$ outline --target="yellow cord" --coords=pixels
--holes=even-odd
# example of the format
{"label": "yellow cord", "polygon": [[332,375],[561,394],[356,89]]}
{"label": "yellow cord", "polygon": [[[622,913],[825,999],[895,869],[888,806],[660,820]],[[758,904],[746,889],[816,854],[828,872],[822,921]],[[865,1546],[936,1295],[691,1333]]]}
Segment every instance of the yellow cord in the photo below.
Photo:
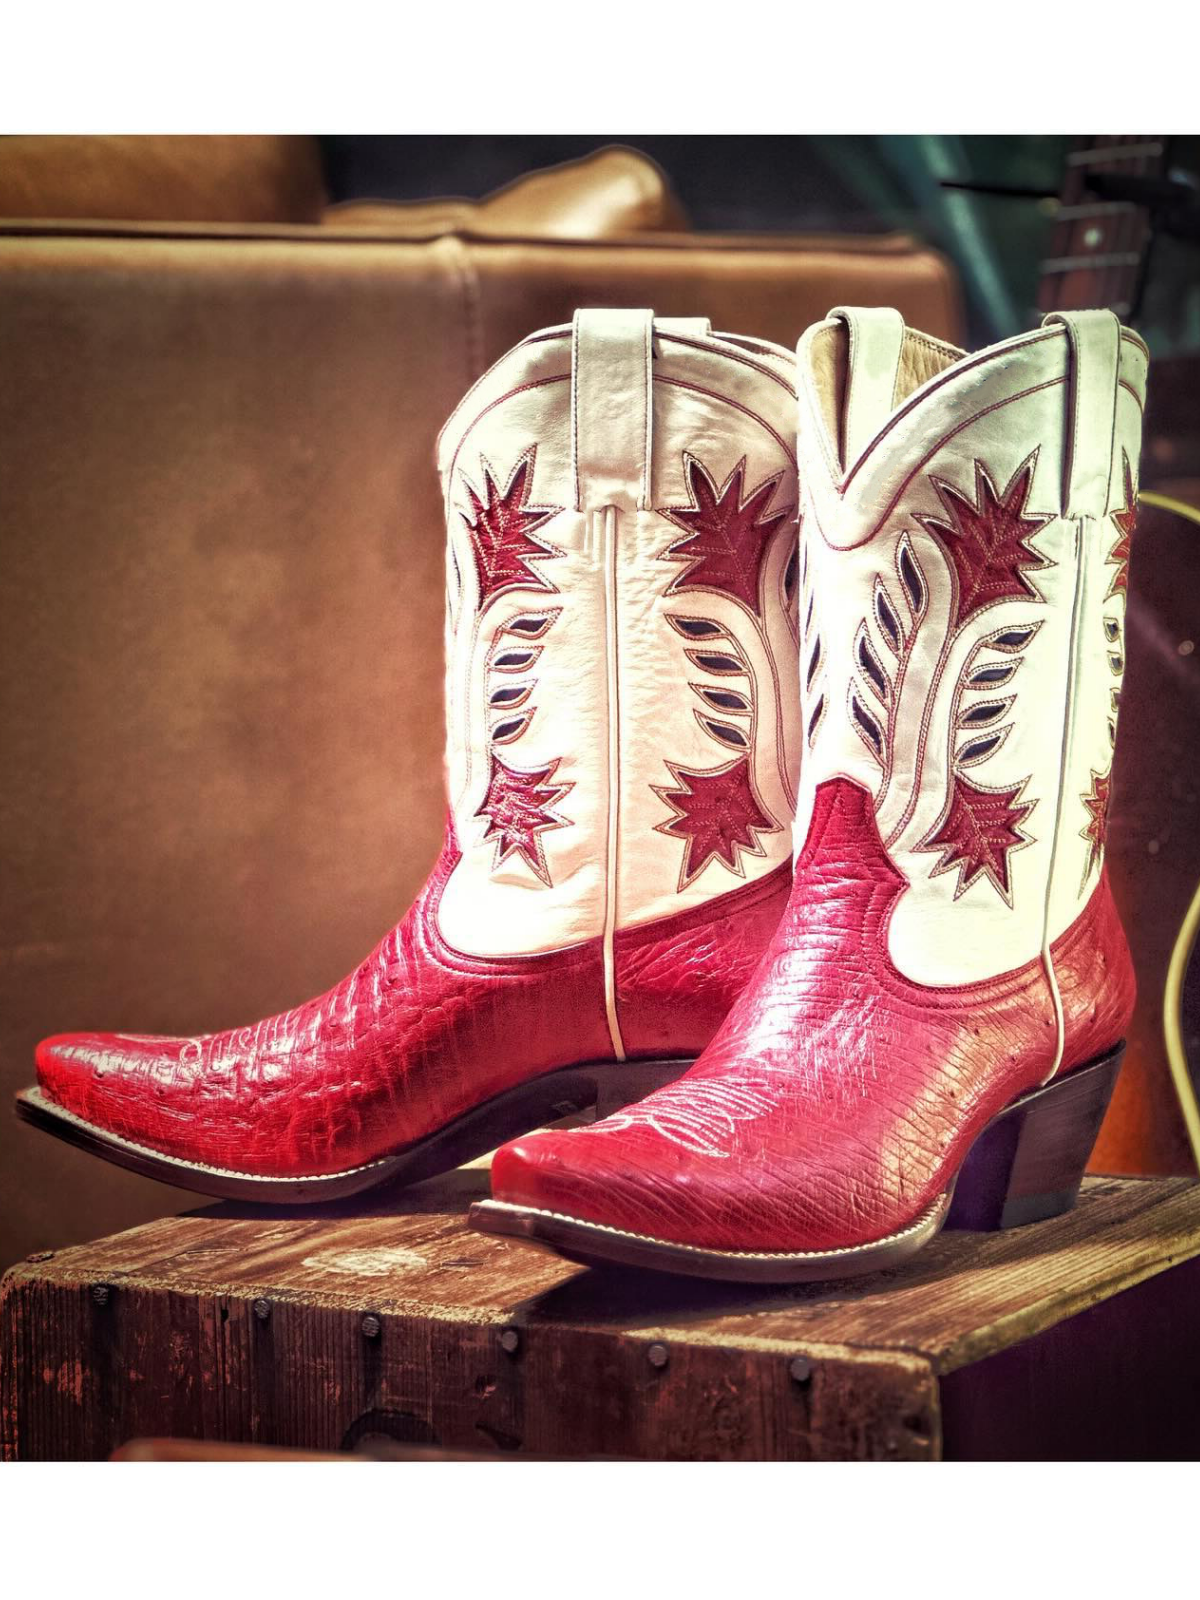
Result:
{"label": "yellow cord", "polygon": [[[1182,1112],[1194,1161],[1200,1170],[1200,1107],[1189,1068],[1182,1027],[1182,996],[1185,977],[1200,929],[1200,887],[1190,904],[1172,951],[1163,996],[1163,1028],[1167,1056],[1173,1083]],[[1200,509],[1171,497],[1144,491],[1139,497],[1141,503],[1158,507],[1200,525]]]}
{"label": "yellow cord", "polygon": [[1140,504],[1151,505],[1172,512],[1200,525],[1200,509],[1173,498],[1153,492],[1146,491],[1140,493],[1138,497]]}
{"label": "yellow cord", "polygon": [[1200,1111],[1189,1069],[1182,1028],[1182,995],[1184,979],[1200,927],[1200,888],[1198,888],[1186,914],[1170,958],[1163,1000],[1163,1027],[1168,1060],[1173,1082],[1182,1111],[1194,1160],[1200,1169]]}

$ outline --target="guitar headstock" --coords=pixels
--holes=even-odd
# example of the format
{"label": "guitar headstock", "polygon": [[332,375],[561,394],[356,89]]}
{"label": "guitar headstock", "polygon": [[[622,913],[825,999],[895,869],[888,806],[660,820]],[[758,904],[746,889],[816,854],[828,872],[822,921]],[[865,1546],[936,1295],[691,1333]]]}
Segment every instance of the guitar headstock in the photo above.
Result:
{"label": "guitar headstock", "polygon": [[1050,253],[1042,262],[1037,304],[1043,312],[1107,306],[1124,321],[1136,314],[1152,233],[1150,204],[1139,202],[1138,195],[1150,197],[1165,170],[1167,150],[1164,136],[1084,136],[1069,152],[1059,206],[1054,222]]}

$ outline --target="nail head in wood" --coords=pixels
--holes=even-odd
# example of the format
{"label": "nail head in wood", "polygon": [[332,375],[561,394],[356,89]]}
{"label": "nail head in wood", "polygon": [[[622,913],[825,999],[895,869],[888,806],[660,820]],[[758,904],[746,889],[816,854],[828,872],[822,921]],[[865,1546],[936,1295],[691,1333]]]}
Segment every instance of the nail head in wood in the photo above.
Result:
{"label": "nail head in wood", "polygon": [[111,1293],[110,1285],[103,1283],[95,1283],[91,1289],[91,1296],[95,1304],[102,1307],[108,1304]]}
{"label": "nail head in wood", "polygon": [[789,1372],[793,1381],[800,1385],[807,1384],[811,1380],[813,1368],[810,1359],[799,1356],[792,1359],[789,1365]]}
{"label": "nail head in wood", "polygon": [[271,1317],[271,1301],[261,1297],[254,1300],[252,1309],[255,1317],[261,1322],[266,1322]]}
{"label": "nail head in wood", "polygon": [[501,1347],[506,1353],[513,1354],[518,1350],[520,1343],[520,1335],[518,1330],[510,1327],[505,1329],[501,1334],[499,1341]]}
{"label": "nail head in wood", "polygon": [[650,1365],[656,1369],[661,1369],[667,1366],[669,1359],[669,1351],[666,1345],[660,1342],[655,1342],[648,1347],[647,1355]]}
{"label": "nail head in wood", "polygon": [[382,1334],[382,1323],[380,1317],[374,1314],[365,1314],[360,1323],[362,1335],[369,1340],[377,1340]]}

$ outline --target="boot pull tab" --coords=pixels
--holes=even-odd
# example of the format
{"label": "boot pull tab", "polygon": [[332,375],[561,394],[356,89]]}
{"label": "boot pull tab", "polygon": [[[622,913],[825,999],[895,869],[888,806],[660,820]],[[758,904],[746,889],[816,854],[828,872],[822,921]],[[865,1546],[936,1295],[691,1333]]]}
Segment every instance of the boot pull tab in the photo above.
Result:
{"label": "boot pull tab", "polygon": [[844,321],[849,337],[849,356],[842,428],[843,471],[851,468],[892,413],[905,329],[904,319],[898,311],[889,308],[836,307],[829,312],[829,319]]}
{"label": "boot pull tab", "polygon": [[1069,341],[1068,412],[1063,467],[1063,515],[1068,518],[1102,517],[1108,513],[1120,354],[1120,323],[1110,310],[1086,310],[1074,312],[1056,311],[1043,318],[1043,326],[1063,325]]}
{"label": "boot pull tab", "polygon": [[655,317],[654,324],[656,331],[693,338],[711,338],[712,328],[710,320],[706,318],[668,317]]}
{"label": "boot pull tab", "polygon": [[653,313],[649,310],[583,309],[574,313],[572,347],[572,459],[577,511],[611,505],[627,511],[647,508],[650,496],[652,417],[652,358]]}

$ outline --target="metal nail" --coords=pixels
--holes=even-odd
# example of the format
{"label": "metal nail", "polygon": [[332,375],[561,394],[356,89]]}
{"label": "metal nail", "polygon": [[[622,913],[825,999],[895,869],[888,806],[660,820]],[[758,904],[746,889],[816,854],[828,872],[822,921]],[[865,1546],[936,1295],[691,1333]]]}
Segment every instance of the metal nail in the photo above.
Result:
{"label": "metal nail", "polygon": [[363,1336],[369,1340],[377,1340],[382,1334],[382,1323],[380,1317],[374,1314],[365,1314],[362,1319],[360,1325]]}
{"label": "metal nail", "polygon": [[520,1343],[520,1334],[517,1328],[510,1327],[503,1330],[499,1339],[500,1346],[506,1353],[513,1354],[518,1350]]}
{"label": "metal nail", "polygon": [[793,1381],[801,1385],[807,1384],[812,1379],[813,1365],[809,1359],[802,1356],[797,1356],[790,1361],[789,1372]]}
{"label": "metal nail", "polygon": [[658,1341],[648,1346],[647,1357],[651,1366],[657,1369],[665,1368],[669,1361],[669,1351],[666,1345]]}
{"label": "metal nail", "polygon": [[104,1283],[97,1283],[91,1287],[91,1297],[97,1306],[105,1306],[110,1299],[111,1289],[109,1285]]}
{"label": "metal nail", "polygon": [[271,1315],[272,1308],[270,1300],[266,1298],[256,1298],[252,1307],[254,1316],[261,1322],[267,1322]]}

